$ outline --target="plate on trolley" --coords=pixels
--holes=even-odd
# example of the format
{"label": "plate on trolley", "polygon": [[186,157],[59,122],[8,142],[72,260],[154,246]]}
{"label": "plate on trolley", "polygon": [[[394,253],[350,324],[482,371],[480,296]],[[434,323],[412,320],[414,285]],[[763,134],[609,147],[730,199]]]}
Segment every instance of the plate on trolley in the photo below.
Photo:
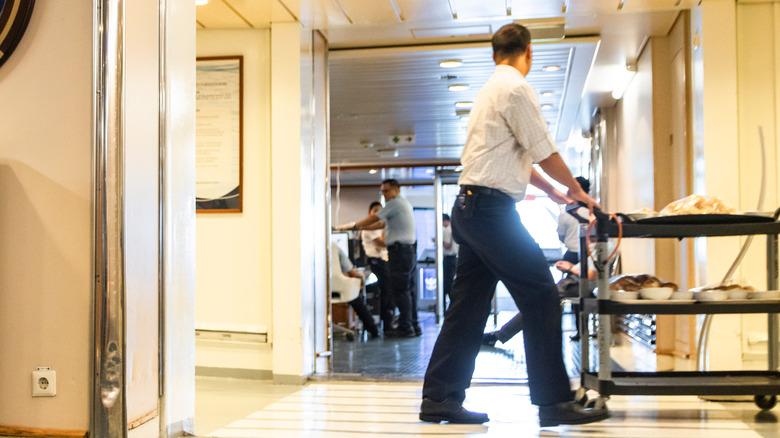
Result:
{"label": "plate on trolley", "polygon": [[763,291],[751,292],[747,294],[749,301],[773,301],[780,300],[780,291],[774,290],[776,291]]}
{"label": "plate on trolley", "polygon": [[758,212],[753,212],[746,214],[700,214],[678,215],[650,217],[636,220],[635,223],[640,224],[657,224],[680,225],[709,224],[758,223],[774,222],[774,218]]}

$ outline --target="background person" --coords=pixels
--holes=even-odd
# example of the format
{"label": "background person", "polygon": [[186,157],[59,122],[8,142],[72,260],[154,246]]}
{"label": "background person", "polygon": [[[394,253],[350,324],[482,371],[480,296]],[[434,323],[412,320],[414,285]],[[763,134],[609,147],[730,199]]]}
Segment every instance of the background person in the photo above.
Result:
{"label": "background person", "polygon": [[404,197],[400,196],[400,185],[396,179],[387,179],[381,183],[380,190],[386,202],[384,208],[355,223],[345,225],[338,228],[374,229],[379,228],[384,222],[386,245],[388,249],[390,280],[394,300],[399,312],[397,328],[384,329],[385,336],[392,338],[408,338],[422,335],[418,321],[415,276],[417,269],[416,240],[416,234],[413,211],[411,205]]}
{"label": "background person", "polygon": [[[371,339],[379,337],[379,332],[373,317],[363,301],[364,298],[362,293],[356,298],[348,303],[354,309],[362,323],[364,328],[371,335]],[[364,277],[353,264],[349,258],[335,242],[331,242],[331,251],[335,251],[338,255],[341,273],[351,277],[358,278],[364,282]]]}
{"label": "background person", "polygon": [[[384,228],[372,230],[360,230],[361,241],[367,258],[368,265],[377,278],[377,284],[379,291],[379,308],[380,320],[385,331],[393,328],[393,321],[395,310],[395,306],[390,285],[390,277],[388,265],[388,253],[385,241]],[[370,204],[368,211],[369,215],[374,214],[382,208],[381,203],[375,201]]]}
{"label": "background person", "polygon": [[[579,263],[579,221],[569,213],[561,212],[559,216],[557,232],[560,240],[566,247],[566,251],[563,256],[563,260],[573,264]],[[588,180],[582,177],[574,178],[580,185],[582,189],[585,193],[589,194],[590,184]],[[581,207],[576,212],[580,217],[587,218],[589,213],[587,208]]]}
{"label": "background person", "polygon": [[449,300],[450,291],[451,291],[455,275],[457,264],[457,259],[458,245],[452,237],[451,219],[448,214],[442,214],[442,235],[443,257],[443,293]]}

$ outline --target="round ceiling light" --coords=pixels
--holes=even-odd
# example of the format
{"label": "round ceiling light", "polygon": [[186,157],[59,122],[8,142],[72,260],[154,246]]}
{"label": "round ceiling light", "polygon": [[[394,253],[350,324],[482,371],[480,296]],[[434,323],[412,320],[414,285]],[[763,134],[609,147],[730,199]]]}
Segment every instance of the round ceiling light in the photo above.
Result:
{"label": "round ceiling light", "polygon": [[548,72],[552,72],[556,71],[560,69],[560,66],[556,65],[547,65],[542,68],[543,71]]}
{"label": "round ceiling light", "polygon": [[469,101],[462,101],[460,102],[456,102],[455,105],[456,108],[470,108],[473,106],[473,102]]}
{"label": "round ceiling light", "polygon": [[459,67],[463,65],[463,61],[456,59],[447,59],[449,60],[444,60],[439,63],[439,66],[443,68],[454,68]]}
{"label": "round ceiling light", "polygon": [[454,84],[452,85],[451,85],[447,88],[451,91],[465,91],[469,89],[469,85],[465,84]]}

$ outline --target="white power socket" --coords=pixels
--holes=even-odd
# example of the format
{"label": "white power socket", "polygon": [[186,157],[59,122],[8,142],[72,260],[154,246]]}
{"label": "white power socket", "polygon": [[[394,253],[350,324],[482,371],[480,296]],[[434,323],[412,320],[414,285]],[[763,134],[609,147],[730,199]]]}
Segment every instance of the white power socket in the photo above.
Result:
{"label": "white power socket", "polygon": [[49,367],[37,367],[35,371],[32,374],[32,397],[39,397],[44,396],[47,397],[52,397],[56,395],[56,372]]}

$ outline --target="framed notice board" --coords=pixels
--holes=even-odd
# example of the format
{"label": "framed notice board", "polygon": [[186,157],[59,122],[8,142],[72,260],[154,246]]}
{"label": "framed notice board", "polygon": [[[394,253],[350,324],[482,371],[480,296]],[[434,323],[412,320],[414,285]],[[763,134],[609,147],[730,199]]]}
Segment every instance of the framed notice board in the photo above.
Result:
{"label": "framed notice board", "polygon": [[242,211],[243,143],[243,56],[225,56],[197,58],[196,65],[196,212],[201,213],[234,213]]}

